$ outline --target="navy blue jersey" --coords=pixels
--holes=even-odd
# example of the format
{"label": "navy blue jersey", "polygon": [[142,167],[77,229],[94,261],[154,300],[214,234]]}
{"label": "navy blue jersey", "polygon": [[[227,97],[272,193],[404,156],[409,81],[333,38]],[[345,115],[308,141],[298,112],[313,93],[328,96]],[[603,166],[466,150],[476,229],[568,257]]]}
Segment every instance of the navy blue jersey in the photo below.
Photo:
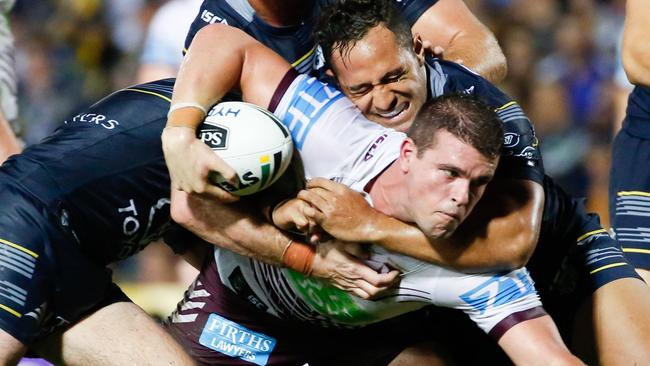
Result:
{"label": "navy blue jersey", "polygon": [[98,262],[107,263],[130,256],[161,235],[170,222],[169,208],[170,180],[163,156],[160,136],[166,122],[174,80],[169,79],[127,88],[114,93],[68,120],[49,137],[12,158],[0,167],[0,178],[13,181],[60,218],[61,223],[69,227],[84,252]]}
{"label": "navy blue jersey", "polygon": [[[280,55],[301,73],[309,73],[313,70],[320,70],[324,65],[324,61],[311,36],[315,21],[322,8],[333,2],[333,0],[312,0],[313,6],[310,14],[301,24],[291,27],[284,27],[280,28],[271,26],[256,16],[255,11],[246,0],[204,0],[199,13],[192,24],[186,39],[185,46],[186,51],[197,32],[204,26],[214,23],[223,23],[241,29]],[[438,1],[436,0],[395,0],[398,7],[411,27],[427,9]]]}
{"label": "navy blue jersey", "polygon": [[452,93],[464,93],[476,95],[487,104],[495,109],[497,114],[504,124],[504,146],[498,170],[498,176],[520,179],[529,179],[542,184],[544,173],[541,157],[538,147],[538,141],[532,124],[517,102],[502,92],[490,82],[474,72],[461,65],[427,56],[426,60],[428,84],[428,94],[429,98]]}
{"label": "navy blue jersey", "polygon": [[628,98],[628,104],[626,112],[626,117],[623,123],[623,129],[632,135],[646,139],[650,139],[650,87],[636,86]]}
{"label": "navy blue jersey", "polygon": [[609,207],[612,226],[628,260],[637,268],[650,270],[650,171],[647,167],[650,160],[650,87],[636,86],[629,97],[625,120],[612,145],[612,160],[610,175],[609,198]]}

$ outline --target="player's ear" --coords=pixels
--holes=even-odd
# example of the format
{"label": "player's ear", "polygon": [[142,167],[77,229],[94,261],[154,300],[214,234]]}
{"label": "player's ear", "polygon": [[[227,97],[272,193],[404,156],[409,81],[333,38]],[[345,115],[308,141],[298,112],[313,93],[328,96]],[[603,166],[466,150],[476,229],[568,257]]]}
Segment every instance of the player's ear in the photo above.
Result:
{"label": "player's ear", "polygon": [[417,147],[414,142],[411,138],[407,137],[401,144],[400,153],[400,168],[403,173],[409,173],[410,167],[413,162],[417,157]]}
{"label": "player's ear", "polygon": [[416,33],[416,34],[413,35],[413,48],[420,65],[423,65],[425,56],[426,48],[420,35]]}

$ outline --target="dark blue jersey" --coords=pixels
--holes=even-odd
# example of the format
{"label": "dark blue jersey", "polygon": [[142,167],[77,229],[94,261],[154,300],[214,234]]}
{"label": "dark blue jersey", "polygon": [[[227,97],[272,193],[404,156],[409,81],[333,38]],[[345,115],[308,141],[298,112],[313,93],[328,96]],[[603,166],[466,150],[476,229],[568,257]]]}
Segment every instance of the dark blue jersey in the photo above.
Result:
{"label": "dark blue jersey", "polygon": [[504,147],[499,165],[498,176],[520,179],[529,179],[542,184],[544,172],[540,153],[538,149],[538,141],[532,124],[517,102],[502,92],[490,82],[474,72],[461,65],[427,56],[426,60],[429,98],[451,93],[464,93],[477,95],[480,99],[495,109],[497,114],[504,124]]}
{"label": "dark blue jersey", "polygon": [[174,80],[170,78],[117,91],[68,120],[49,137],[12,158],[0,167],[0,178],[12,181],[39,201],[61,220],[60,224],[69,228],[84,252],[98,262],[108,263],[132,255],[154,239],[158,238],[169,224],[170,180],[163,156],[160,136],[166,122]]}
{"label": "dark blue jersey", "polygon": [[[324,59],[315,45],[311,36],[315,21],[322,8],[333,2],[333,0],[312,0],[313,5],[310,14],[297,26],[277,28],[269,25],[255,15],[255,11],[246,0],[204,0],[199,13],[192,24],[186,39],[185,46],[186,51],[197,32],[204,26],[214,23],[223,23],[241,29],[280,55],[301,73],[309,73],[313,70],[320,70],[324,65]],[[436,0],[395,0],[398,7],[411,27],[427,9],[438,1]]]}
{"label": "dark blue jersey", "polygon": [[623,123],[623,129],[627,132],[634,136],[646,139],[650,139],[650,87],[636,86],[628,98],[628,104],[626,112],[626,117]]}

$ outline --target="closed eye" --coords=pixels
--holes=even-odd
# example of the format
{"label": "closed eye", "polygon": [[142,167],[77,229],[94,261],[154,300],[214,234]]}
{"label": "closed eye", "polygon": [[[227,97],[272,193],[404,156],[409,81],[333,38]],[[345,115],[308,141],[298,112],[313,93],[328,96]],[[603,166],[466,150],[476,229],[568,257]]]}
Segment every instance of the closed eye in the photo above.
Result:
{"label": "closed eye", "polygon": [[366,94],[370,91],[371,87],[372,86],[366,85],[362,85],[358,86],[355,86],[347,89],[349,90],[350,96],[355,97],[362,96]]}

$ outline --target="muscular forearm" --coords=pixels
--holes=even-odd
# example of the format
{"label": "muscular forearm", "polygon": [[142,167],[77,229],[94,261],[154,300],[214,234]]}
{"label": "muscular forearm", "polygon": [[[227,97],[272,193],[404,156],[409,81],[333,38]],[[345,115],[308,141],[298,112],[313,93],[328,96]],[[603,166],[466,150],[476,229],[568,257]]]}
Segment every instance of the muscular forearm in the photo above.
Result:
{"label": "muscular forearm", "polygon": [[[372,297],[392,284],[397,277],[397,271],[379,274],[345,252],[331,247],[320,245],[316,248],[300,243],[292,242],[288,236],[273,226],[250,214],[254,209],[242,203],[237,206],[228,206],[198,197],[190,197],[183,192],[173,190],[171,214],[174,220],[204,240],[221,247],[272,265],[284,266],[299,272],[324,279],[333,285],[363,298]],[[186,257],[195,267],[203,256],[203,252],[195,246],[200,251],[187,253]]]}
{"label": "muscular forearm", "polygon": [[622,50],[622,59],[624,68],[628,78],[633,84],[639,85],[650,86],[650,12],[647,11],[650,5],[650,1],[646,0],[628,0],[627,5]]}
{"label": "muscular forearm", "polygon": [[467,7],[462,0],[440,0],[420,16],[412,28],[412,32],[421,36],[423,40],[427,40],[434,46],[441,46],[444,50],[444,58],[453,61],[462,60],[463,64],[477,72],[492,82],[499,82],[506,76],[507,70],[506,60],[493,33],[478,20]]}
{"label": "muscular forearm", "polygon": [[448,239],[428,239],[418,228],[382,215],[376,219],[372,230],[368,230],[374,243],[381,245],[388,249],[415,257],[422,260],[466,271],[491,269],[496,270],[518,268],[525,264],[534,250],[538,237],[543,207],[543,192],[542,187],[532,182],[516,181],[500,182],[494,184],[464,224],[459,227],[454,235]]}
{"label": "muscular forearm", "polygon": [[250,210],[243,204],[237,206],[220,204],[213,201],[207,201],[203,198],[188,195],[179,191],[173,191],[172,196],[172,218],[178,223],[198,236],[205,241],[245,256],[251,257],[269,264],[282,265],[282,256],[285,248],[290,239],[287,235],[273,226],[250,214]]}
{"label": "muscular forearm", "polygon": [[507,71],[507,66],[505,57],[497,41],[489,30],[486,29],[487,34],[482,34],[483,38],[464,34],[459,34],[445,50],[445,58],[452,61],[461,60],[464,65],[473,70],[492,83],[498,83],[506,77]]}
{"label": "muscular forearm", "polygon": [[[196,35],[180,68],[173,92],[172,105],[179,103],[196,103],[207,109],[214,104],[229,91],[234,88],[239,88],[243,95],[245,101],[262,106],[267,106],[277,86],[290,65],[279,56],[240,30],[220,24],[212,24],[201,29]],[[186,114],[187,107],[171,114],[167,125],[185,125],[196,128],[200,124],[203,115],[195,113]]]}

